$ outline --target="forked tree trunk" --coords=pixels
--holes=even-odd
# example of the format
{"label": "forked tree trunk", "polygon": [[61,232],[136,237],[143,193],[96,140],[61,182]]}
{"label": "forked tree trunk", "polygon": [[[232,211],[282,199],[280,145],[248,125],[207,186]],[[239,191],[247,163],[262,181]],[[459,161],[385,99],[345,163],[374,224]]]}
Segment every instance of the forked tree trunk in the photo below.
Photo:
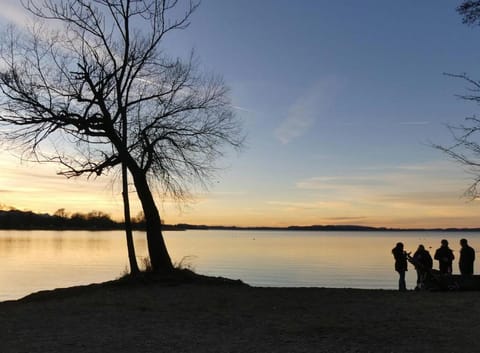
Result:
{"label": "forked tree trunk", "polygon": [[173,266],[164,241],[162,230],[161,219],[145,175],[141,170],[135,169],[137,170],[130,170],[133,177],[135,187],[144,212],[146,227],[146,233],[149,256],[153,271],[159,273],[167,273],[173,271]]}

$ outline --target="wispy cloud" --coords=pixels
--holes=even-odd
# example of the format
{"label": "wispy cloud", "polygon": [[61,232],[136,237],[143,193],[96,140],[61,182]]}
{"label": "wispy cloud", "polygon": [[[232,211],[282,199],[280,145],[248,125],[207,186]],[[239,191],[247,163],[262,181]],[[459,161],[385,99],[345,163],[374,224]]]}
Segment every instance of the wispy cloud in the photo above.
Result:
{"label": "wispy cloud", "polygon": [[454,191],[414,191],[413,192],[406,191],[402,192],[380,195],[377,196],[378,201],[384,204],[396,205],[400,204],[414,206],[420,206],[441,207],[445,205],[452,208],[452,205],[464,204],[467,200],[462,200],[460,195]]}
{"label": "wispy cloud", "polygon": [[427,121],[403,121],[405,122],[400,122],[399,125],[404,125],[409,126],[411,125],[416,126],[420,126],[427,125],[430,123]]}
{"label": "wispy cloud", "polygon": [[284,201],[266,201],[266,205],[278,207],[288,211],[296,211],[315,210],[324,209],[341,208],[345,207],[349,205],[347,202],[331,200],[332,201],[316,201],[306,202]]}
{"label": "wispy cloud", "polygon": [[24,25],[28,22],[28,18],[26,10],[21,6],[20,1],[16,0],[5,0],[1,2],[1,7],[2,9],[0,13],[0,19],[6,22],[10,23],[14,23],[18,25]]}
{"label": "wispy cloud", "polygon": [[238,111],[239,111],[251,114],[252,114],[256,113],[254,111],[250,109],[244,108],[240,106],[233,105],[232,108]]}
{"label": "wispy cloud", "polygon": [[352,217],[330,217],[325,219],[337,222],[346,222],[363,220],[368,219],[368,217],[360,216],[356,216]]}
{"label": "wispy cloud", "polygon": [[[356,174],[379,175],[383,177],[385,175],[396,175],[405,173],[417,175],[430,175],[436,179],[440,176],[444,179],[452,175],[457,179],[463,175],[463,171],[456,165],[450,161],[443,159],[441,160],[433,160],[422,162],[406,164],[396,164],[393,162],[389,164],[382,164],[359,167],[355,169]],[[355,171],[351,171],[352,174]]]}
{"label": "wispy cloud", "polygon": [[344,176],[328,176],[324,177],[313,177],[308,179],[302,180],[296,183],[296,187],[300,189],[315,190],[325,189],[329,189],[333,187],[359,187],[366,186],[370,187],[375,186],[385,185],[387,183],[384,179],[376,177],[364,176],[342,177]]}
{"label": "wispy cloud", "polygon": [[332,197],[336,199],[367,202],[393,205],[408,204],[422,205],[443,204],[458,204],[465,201],[462,197],[464,190],[468,185],[462,186],[462,180],[465,180],[460,171],[443,162],[431,161],[417,164],[390,166],[382,166],[352,170],[347,170],[338,175],[329,175],[312,177],[299,180],[295,183],[295,187],[300,190],[310,191],[323,197]]}
{"label": "wispy cloud", "polygon": [[308,131],[311,126],[322,116],[326,114],[328,108],[332,103],[339,88],[340,84],[339,80],[335,78],[329,78],[318,82],[308,89],[303,96],[297,98],[288,111],[287,116],[274,131],[275,136],[284,144],[288,143],[294,139],[298,138]]}

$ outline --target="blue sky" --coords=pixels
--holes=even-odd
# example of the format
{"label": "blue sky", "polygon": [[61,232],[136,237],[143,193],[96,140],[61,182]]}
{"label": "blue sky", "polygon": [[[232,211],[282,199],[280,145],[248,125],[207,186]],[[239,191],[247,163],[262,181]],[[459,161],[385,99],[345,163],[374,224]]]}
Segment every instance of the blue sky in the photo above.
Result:
{"label": "blue sky", "polygon": [[[204,0],[193,16],[190,27],[169,37],[164,47],[170,55],[187,55],[193,47],[203,69],[222,75],[231,89],[231,97],[248,135],[246,147],[241,153],[230,152],[220,164],[224,167],[208,191],[195,189],[193,201],[179,207],[169,200],[159,202],[167,222],[250,225],[329,224],[360,224],[377,226],[426,227],[480,226],[478,203],[461,197],[472,179],[462,168],[431,147],[431,143],[449,144],[451,138],[445,124],[461,122],[464,117],[476,113],[477,107],[454,96],[465,92],[466,84],[443,74],[466,72],[480,79],[478,42],[480,29],[464,25],[455,10],[458,1],[362,1]],[[75,193],[88,194],[92,181],[65,181],[56,178],[52,186],[38,186],[38,192],[26,195],[19,186],[1,186],[0,203],[49,212],[63,206],[74,211],[95,205],[113,214],[121,212],[121,199],[114,182],[106,179],[93,182],[92,202],[76,203]],[[4,158],[4,164],[17,171],[16,181],[30,185],[36,183],[21,171],[29,166],[12,166],[13,160]],[[63,184],[69,195],[56,202],[45,202],[45,195],[53,193],[51,188]],[[17,1],[4,0],[5,14],[11,20],[17,18]]]}

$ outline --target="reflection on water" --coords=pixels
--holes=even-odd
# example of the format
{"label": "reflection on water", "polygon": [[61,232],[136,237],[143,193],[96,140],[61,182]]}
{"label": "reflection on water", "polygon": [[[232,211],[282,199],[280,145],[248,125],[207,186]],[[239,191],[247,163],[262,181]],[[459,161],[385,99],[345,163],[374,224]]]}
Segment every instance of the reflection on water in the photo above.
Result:
{"label": "reflection on water", "polygon": [[[56,231],[0,231],[0,300],[17,298],[39,290],[105,281],[119,277],[126,270],[126,249],[123,232]],[[139,240],[137,245],[140,256],[145,256],[145,241]]]}
{"label": "reflection on water", "polygon": [[[466,237],[474,248],[480,249],[479,233],[390,232],[284,232],[234,231],[187,231],[183,232],[165,232],[166,242],[173,261],[180,262],[184,256],[196,271],[203,274],[240,279],[249,284],[259,286],[290,286],[341,287],[394,289],[397,284],[397,276],[393,269],[393,258],[390,251],[398,240],[404,242],[406,249],[413,252],[421,242],[433,254],[442,238],[448,238],[458,261],[459,238]],[[102,232],[74,231],[0,231],[0,300],[18,298],[34,291],[104,281],[117,278],[126,270],[128,263],[124,234],[120,231]],[[147,252],[144,233],[134,235],[139,264]],[[411,265],[407,278],[407,286],[413,289],[416,276]],[[458,268],[456,260],[453,267],[458,274]],[[476,273],[479,267],[477,260]]]}

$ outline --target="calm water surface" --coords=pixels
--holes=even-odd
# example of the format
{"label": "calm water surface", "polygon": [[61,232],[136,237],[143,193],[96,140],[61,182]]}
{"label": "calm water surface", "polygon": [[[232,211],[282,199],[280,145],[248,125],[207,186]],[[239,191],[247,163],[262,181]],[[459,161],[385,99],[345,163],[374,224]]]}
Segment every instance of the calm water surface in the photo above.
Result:
{"label": "calm water surface", "polygon": [[[397,276],[393,269],[393,258],[390,251],[398,240],[404,242],[406,249],[413,252],[421,242],[433,254],[442,238],[447,238],[458,259],[459,238],[466,237],[475,249],[480,249],[480,233],[432,232],[303,232],[263,231],[187,231],[183,232],[165,232],[165,238],[173,261],[178,262],[183,259],[199,273],[238,279],[255,286],[298,286],[396,289]],[[104,281],[117,278],[125,272],[128,264],[124,234],[118,231],[100,232],[74,231],[0,231],[0,300],[16,299],[35,291]],[[137,255],[140,264],[147,253],[144,234],[140,232],[135,235]],[[411,266],[407,276],[407,287],[414,288],[416,273]],[[477,260],[475,271],[479,273],[480,266]],[[458,267],[455,261],[453,270],[458,273]]]}

